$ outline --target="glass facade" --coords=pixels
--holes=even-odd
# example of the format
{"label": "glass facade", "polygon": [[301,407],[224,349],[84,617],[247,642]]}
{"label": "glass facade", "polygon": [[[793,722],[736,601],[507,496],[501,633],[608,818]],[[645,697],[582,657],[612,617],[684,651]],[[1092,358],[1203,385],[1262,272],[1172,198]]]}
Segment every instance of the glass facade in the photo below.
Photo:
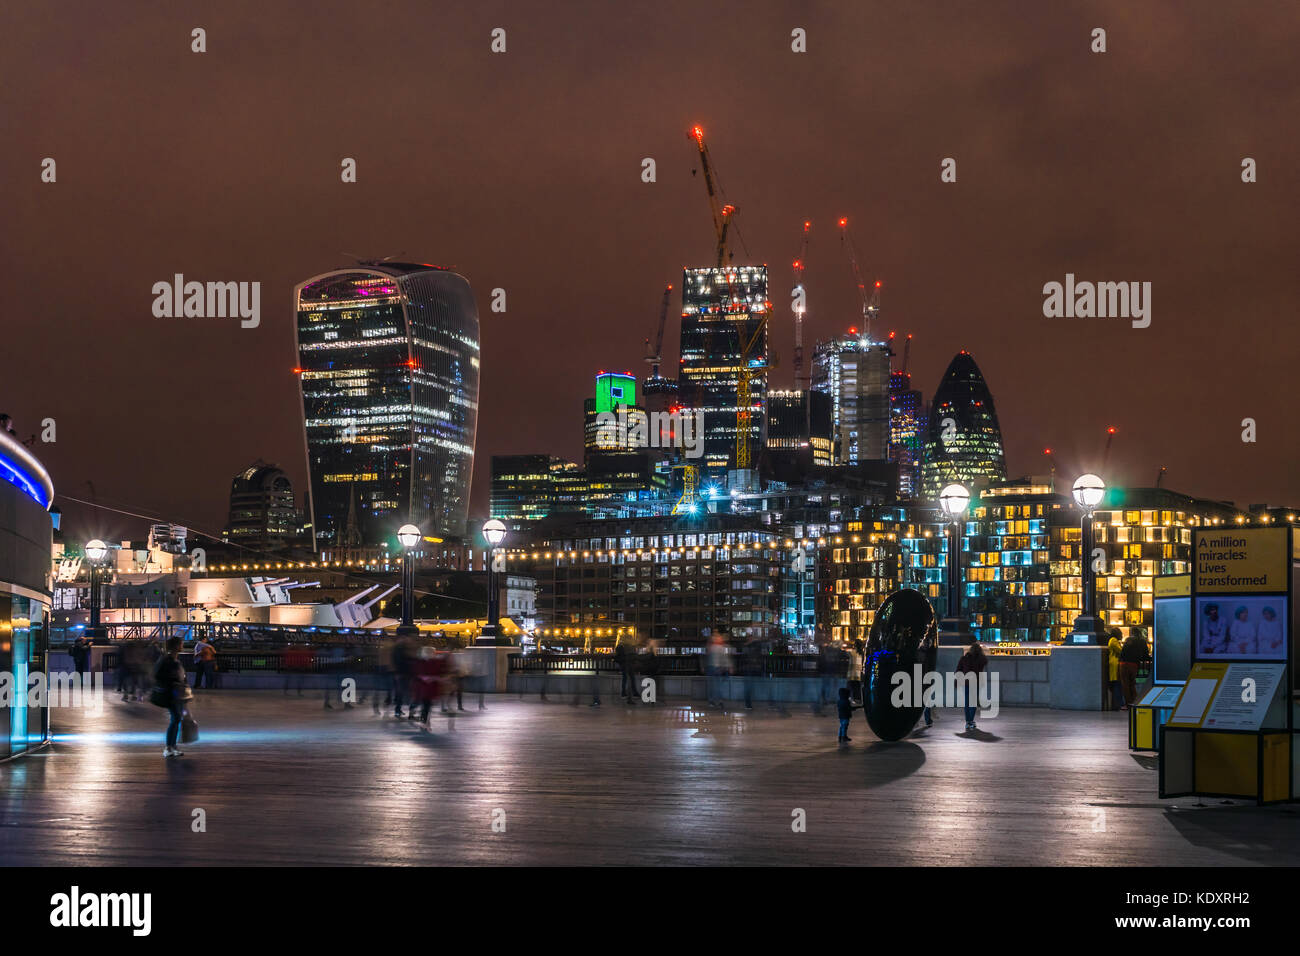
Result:
{"label": "glass facade", "polygon": [[830,396],[835,463],[853,465],[861,462],[887,460],[890,443],[890,389],[892,352],[887,344],[871,341],[852,332],[847,335],[818,344],[814,352],[812,367],[812,388]]}
{"label": "glass facade", "polygon": [[707,475],[720,478],[734,464],[737,439],[738,387],[742,365],[749,370],[749,446],[755,462],[758,458],[763,434],[767,387],[768,341],[767,319],[771,311],[766,266],[735,266],[684,270],[680,350],[679,398],[684,407],[704,410],[704,456],[699,462]]}
{"label": "glass facade", "polygon": [[911,375],[906,372],[892,372],[890,378],[890,445],[889,458],[899,464],[899,495],[906,497],[916,496],[921,490],[921,464],[923,457],[923,439],[926,417],[921,391],[911,388]]}
{"label": "glass facade", "polygon": [[992,396],[971,354],[963,350],[950,363],[935,394],[925,432],[921,496],[927,502],[936,501],[942,488],[957,481],[970,488],[976,481],[1000,481],[1006,478],[1002,438]]}
{"label": "glass facade", "polygon": [[296,336],[310,478],[312,524],[317,547],[377,545],[390,541],[398,525],[412,521],[428,536],[461,537],[466,526],[477,417],[480,361],[478,316],[471,289],[463,276],[431,266],[381,262],[317,276],[296,288]]}

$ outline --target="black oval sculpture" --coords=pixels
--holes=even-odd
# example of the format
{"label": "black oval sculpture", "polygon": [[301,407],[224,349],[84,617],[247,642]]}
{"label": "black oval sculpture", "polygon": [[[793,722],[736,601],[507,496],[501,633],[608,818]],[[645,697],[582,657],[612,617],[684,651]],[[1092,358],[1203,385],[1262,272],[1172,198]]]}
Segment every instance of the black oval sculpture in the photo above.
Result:
{"label": "black oval sculpture", "polygon": [[[897,741],[912,730],[923,709],[913,705],[919,695],[917,664],[922,675],[935,669],[937,654],[937,619],[933,607],[924,595],[913,589],[901,589],[887,597],[876,613],[865,652],[863,701],[865,717],[872,731],[883,741]],[[905,688],[908,692],[902,706],[895,706],[894,675],[900,672],[907,674]]]}

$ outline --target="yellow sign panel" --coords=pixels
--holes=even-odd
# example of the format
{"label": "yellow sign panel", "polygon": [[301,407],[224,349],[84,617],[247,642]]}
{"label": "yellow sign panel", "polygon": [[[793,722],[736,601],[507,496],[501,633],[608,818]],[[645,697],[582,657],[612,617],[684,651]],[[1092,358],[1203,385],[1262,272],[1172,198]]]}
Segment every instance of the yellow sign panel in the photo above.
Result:
{"label": "yellow sign panel", "polygon": [[1177,702],[1173,713],[1167,722],[1168,726],[1200,727],[1226,673],[1228,665],[1224,663],[1205,663],[1199,662],[1194,664]]}
{"label": "yellow sign panel", "polygon": [[1198,529],[1195,533],[1195,561],[1196,589],[1200,594],[1222,593],[1283,592],[1287,590],[1289,569],[1288,528],[1245,528],[1217,530]]}
{"label": "yellow sign panel", "polygon": [[1183,597],[1190,596],[1190,575],[1168,575],[1154,578],[1154,597],[1158,598],[1171,597]]}

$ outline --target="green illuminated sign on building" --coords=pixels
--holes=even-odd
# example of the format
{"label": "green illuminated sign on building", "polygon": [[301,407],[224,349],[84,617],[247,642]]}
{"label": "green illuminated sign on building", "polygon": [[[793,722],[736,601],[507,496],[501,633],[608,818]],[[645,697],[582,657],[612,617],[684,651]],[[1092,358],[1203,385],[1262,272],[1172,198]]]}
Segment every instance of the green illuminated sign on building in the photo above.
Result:
{"label": "green illuminated sign on building", "polygon": [[630,375],[615,373],[602,373],[596,377],[596,413],[615,412],[618,407],[636,406],[636,378]]}

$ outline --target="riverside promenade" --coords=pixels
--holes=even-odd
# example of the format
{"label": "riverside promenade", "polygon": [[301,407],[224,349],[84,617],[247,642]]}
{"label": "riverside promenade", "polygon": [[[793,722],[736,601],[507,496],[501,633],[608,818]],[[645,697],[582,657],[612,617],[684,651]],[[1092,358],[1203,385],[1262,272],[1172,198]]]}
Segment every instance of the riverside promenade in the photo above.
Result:
{"label": "riverside promenade", "polygon": [[146,703],[124,704],[108,693],[102,714],[56,710],[54,745],[0,766],[0,861],[8,865],[521,865],[835,865],[1220,865],[1300,863],[1300,816],[1288,809],[1197,799],[1158,800],[1155,758],[1128,753],[1124,714],[1005,709],[973,734],[963,734],[960,712],[945,710],[934,727],[895,744],[880,743],[856,714],[849,745],[837,745],[833,709],[818,717],[807,708],[717,711],[684,704],[633,705],[607,698],[602,705],[491,694],[482,713],[468,694],[465,715],[434,716],[432,733],[364,707],[324,710],[319,694],[287,697],[277,691],[201,690],[193,707],[203,737],[178,760],[161,757],[165,713]]}

